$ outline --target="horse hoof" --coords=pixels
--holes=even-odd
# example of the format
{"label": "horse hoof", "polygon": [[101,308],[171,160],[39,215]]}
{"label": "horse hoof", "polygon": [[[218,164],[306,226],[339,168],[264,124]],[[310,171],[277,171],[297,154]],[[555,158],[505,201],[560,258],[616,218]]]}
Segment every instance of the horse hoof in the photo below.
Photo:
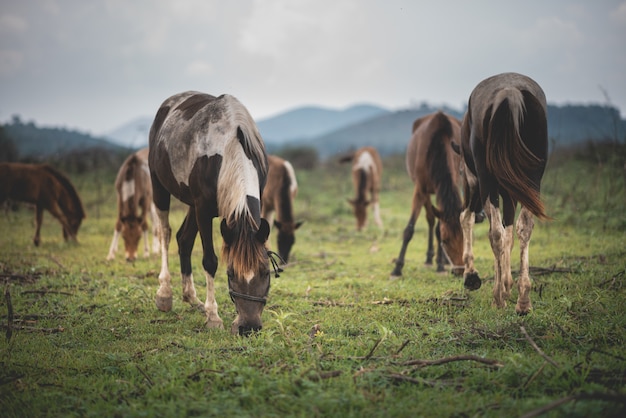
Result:
{"label": "horse hoof", "polygon": [[172,297],[161,297],[157,296],[155,300],[156,301],[156,305],[159,310],[163,312],[167,312],[171,311],[172,307]]}
{"label": "horse hoof", "polygon": [[515,309],[518,316],[525,316],[531,312],[529,311],[533,308],[530,305],[526,306],[521,306],[518,304]]}
{"label": "horse hoof", "polygon": [[218,329],[224,329],[223,322],[222,320],[218,318],[217,320],[208,320],[207,318],[206,324],[207,328]]}
{"label": "horse hoof", "polygon": [[402,276],[401,275],[397,275],[393,273],[389,276],[388,280],[391,281],[395,281],[402,278]]}
{"label": "horse hoof", "polygon": [[471,291],[477,290],[481,287],[482,283],[477,273],[473,272],[475,273],[470,273],[465,276],[464,285],[465,288]]}

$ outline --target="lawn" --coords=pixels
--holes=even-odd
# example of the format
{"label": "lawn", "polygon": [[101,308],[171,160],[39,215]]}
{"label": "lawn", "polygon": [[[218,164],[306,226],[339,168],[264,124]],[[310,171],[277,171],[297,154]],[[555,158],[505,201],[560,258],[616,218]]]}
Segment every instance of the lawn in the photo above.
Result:
{"label": "lawn", "polygon": [[[235,311],[228,294],[223,263],[218,269],[215,294],[226,330],[206,330],[203,315],[183,302],[179,276],[174,274],[174,310],[163,314],[154,305],[160,259],[157,255],[128,264],[119,253],[115,261],[105,261],[115,222],[115,198],[112,185],[115,173],[101,172],[72,176],[89,214],[79,232],[79,244],[64,243],[59,223],[45,214],[41,247],[33,247],[33,212],[28,206],[0,215],[0,277],[3,293],[0,298],[0,408],[2,417],[35,416],[265,416],[344,416],[348,417],[435,416],[624,416],[626,410],[626,217],[623,209],[626,202],[623,167],[570,156],[550,163],[542,186],[551,222],[537,222],[530,246],[533,311],[523,318],[515,314],[516,289],[505,310],[492,308],[493,261],[486,222],[475,226],[475,264],[484,279],[481,290],[465,292],[462,279],[424,265],[426,250],[426,222],[422,213],[409,248],[402,279],[389,280],[409,215],[412,188],[401,157],[386,157],[381,207],[384,232],[371,223],[359,234],[347,199],[353,195],[348,166],[328,163],[312,171],[297,171],[300,188],[295,207],[296,219],[306,221],[297,232],[291,263],[278,278],[273,278],[262,331],[247,339],[228,333]],[[204,297],[204,279],[201,269],[201,244],[197,240],[192,262],[199,296]],[[184,206],[175,204],[170,219],[176,230],[184,217]],[[175,241],[170,245],[171,272],[179,271]],[[520,264],[517,245],[511,259],[515,269]]]}

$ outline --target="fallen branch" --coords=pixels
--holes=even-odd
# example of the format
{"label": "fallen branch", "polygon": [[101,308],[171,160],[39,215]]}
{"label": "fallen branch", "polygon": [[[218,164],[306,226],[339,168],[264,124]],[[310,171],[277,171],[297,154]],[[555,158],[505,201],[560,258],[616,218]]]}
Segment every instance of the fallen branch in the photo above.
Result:
{"label": "fallen branch", "polygon": [[328,301],[318,301],[313,303],[314,306],[336,307],[352,307],[355,305],[351,303],[346,304],[338,302]]}
{"label": "fallen branch", "polygon": [[406,382],[416,384],[422,384],[430,387],[443,386],[457,385],[460,383],[455,381],[451,381],[439,380],[441,381],[433,380],[428,380],[420,378],[416,378],[396,373],[392,373],[385,375],[389,378],[395,381],[402,382]]}
{"label": "fallen branch", "polygon": [[472,355],[461,355],[433,360],[416,359],[407,361],[400,363],[400,365],[407,366],[418,366],[422,367],[435,365],[439,365],[457,361],[473,361],[491,366],[498,367],[502,367],[505,365],[498,360],[492,359],[483,358],[478,356]]}
{"label": "fallen branch", "polygon": [[154,386],[154,384],[152,380],[147,374],[139,365],[135,364],[136,367],[139,371],[144,377],[147,381],[150,387]]}
{"label": "fallen branch", "polygon": [[535,276],[548,274],[555,273],[571,273],[573,270],[569,268],[560,268],[555,266],[557,265],[553,265],[553,266],[547,268],[543,267],[531,266],[529,268],[529,273],[531,273]]}
{"label": "fallen branch", "polygon": [[64,295],[73,296],[73,293],[62,291],[58,291],[52,290],[45,289],[41,290],[31,290],[23,291],[20,293],[25,294],[57,294]]}
{"label": "fallen branch", "polygon": [[524,326],[520,326],[521,331],[526,339],[537,352],[539,354],[547,361],[551,364],[556,367],[560,367],[558,363],[557,363],[543,352],[529,335],[526,330]]}
{"label": "fallen branch", "polygon": [[[63,327],[59,326],[56,328],[42,328],[27,326],[13,325],[11,330],[18,330],[30,332],[56,333],[63,332],[66,330]],[[2,328],[7,328],[7,325],[1,324]]]}

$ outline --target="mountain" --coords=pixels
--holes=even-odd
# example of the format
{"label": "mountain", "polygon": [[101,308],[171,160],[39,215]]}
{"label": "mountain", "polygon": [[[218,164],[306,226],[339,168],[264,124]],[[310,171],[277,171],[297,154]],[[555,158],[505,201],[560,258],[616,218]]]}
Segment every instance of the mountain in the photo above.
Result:
{"label": "mountain", "polygon": [[136,118],[117,128],[109,132],[105,133],[104,137],[110,142],[126,147],[134,149],[138,149],[148,146],[149,139],[148,138],[151,125],[153,121],[152,117],[145,116]]}
{"label": "mountain", "polygon": [[284,143],[290,141],[316,137],[336,130],[348,125],[355,124],[382,115],[390,113],[390,111],[378,106],[362,104],[352,106],[343,110],[338,110],[320,107],[307,106],[291,110],[271,118],[261,120],[257,122],[260,133],[266,143]]}

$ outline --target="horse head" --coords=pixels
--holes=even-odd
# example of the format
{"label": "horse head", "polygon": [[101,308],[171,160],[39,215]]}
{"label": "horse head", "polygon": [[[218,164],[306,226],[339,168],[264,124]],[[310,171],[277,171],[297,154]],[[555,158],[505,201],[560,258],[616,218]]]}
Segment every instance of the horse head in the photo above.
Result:
{"label": "horse head", "polygon": [[285,264],[287,263],[291,249],[295,242],[295,231],[302,225],[303,221],[297,222],[285,222],[287,221],[280,222],[275,219],[274,224],[278,230],[278,236],[277,241],[279,254]]}
{"label": "horse head", "polygon": [[243,336],[248,336],[262,328],[261,315],[265,306],[270,286],[270,272],[269,257],[265,246],[270,230],[269,224],[265,219],[261,219],[259,228],[255,231],[247,222],[234,222],[230,225],[224,218],[220,227],[224,242],[223,253],[227,262],[227,270],[229,293],[237,312],[237,316],[231,327],[231,333]]}
{"label": "horse head", "polygon": [[354,214],[356,218],[357,222],[357,231],[361,231],[364,226],[365,226],[367,218],[367,208],[370,203],[370,200],[360,199],[348,199],[348,202],[352,205]]}
{"label": "horse head", "polygon": [[134,261],[137,257],[139,242],[142,235],[142,219],[134,215],[128,215],[121,219],[122,226],[121,233],[124,242],[126,259],[128,261]]}
{"label": "horse head", "polygon": [[449,260],[452,264],[452,274],[459,275],[463,274],[464,263],[463,258],[463,235],[459,218],[457,217],[446,217],[443,212],[442,212],[433,205],[433,211],[435,215],[439,219],[437,233],[439,237],[442,249]]}

